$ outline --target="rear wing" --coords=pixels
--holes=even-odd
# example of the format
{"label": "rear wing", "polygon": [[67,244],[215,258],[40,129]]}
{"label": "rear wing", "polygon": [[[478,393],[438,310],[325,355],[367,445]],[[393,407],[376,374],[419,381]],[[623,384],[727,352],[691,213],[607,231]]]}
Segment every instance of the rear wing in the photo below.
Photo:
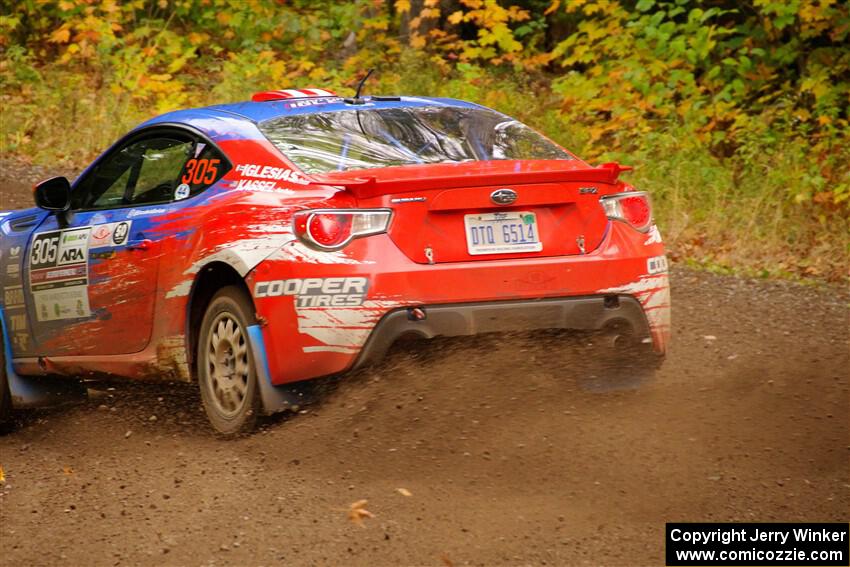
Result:
{"label": "rear wing", "polygon": [[336,174],[316,175],[311,176],[310,184],[344,187],[358,198],[367,198],[390,194],[405,193],[433,189],[519,184],[570,182],[579,182],[612,184],[616,182],[621,172],[630,171],[631,167],[612,162],[603,164],[597,167],[571,168],[550,168],[527,171],[511,171],[507,170],[495,171],[465,169],[454,175],[439,174],[414,178],[406,178],[380,179],[375,176],[365,176],[354,178],[345,178]]}

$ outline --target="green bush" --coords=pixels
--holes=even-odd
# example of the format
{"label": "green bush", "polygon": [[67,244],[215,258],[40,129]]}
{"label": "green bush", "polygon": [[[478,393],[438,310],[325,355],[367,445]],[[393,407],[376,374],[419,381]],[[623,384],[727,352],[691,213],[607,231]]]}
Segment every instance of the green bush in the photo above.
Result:
{"label": "green bush", "polygon": [[245,99],[257,89],[320,86],[347,93],[370,66],[379,70],[369,88],[375,92],[438,95],[470,99],[514,115],[591,161],[619,160],[636,167],[631,179],[654,194],[658,217],[674,255],[711,267],[837,279],[848,278],[850,195],[850,124],[850,16],[847,4],[831,0],[751,1],[711,0],[544,0],[416,0],[335,2],[256,0],[28,0],[16,3],[0,17],[1,152],[47,163],[84,164],[135,123],[166,110]]}

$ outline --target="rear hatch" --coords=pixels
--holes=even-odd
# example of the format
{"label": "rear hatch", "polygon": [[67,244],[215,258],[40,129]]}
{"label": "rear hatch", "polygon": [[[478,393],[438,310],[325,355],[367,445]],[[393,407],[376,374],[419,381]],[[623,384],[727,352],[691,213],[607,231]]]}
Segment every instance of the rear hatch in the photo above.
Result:
{"label": "rear hatch", "polygon": [[388,234],[406,256],[418,263],[439,263],[572,255],[590,252],[599,246],[604,236],[608,221],[598,199],[602,195],[612,193],[620,168],[615,163],[593,168],[577,160],[501,161],[394,167],[362,172],[364,177],[352,178],[354,172],[326,174],[319,179],[324,183],[344,186],[356,196],[362,208],[386,207],[394,211]]}

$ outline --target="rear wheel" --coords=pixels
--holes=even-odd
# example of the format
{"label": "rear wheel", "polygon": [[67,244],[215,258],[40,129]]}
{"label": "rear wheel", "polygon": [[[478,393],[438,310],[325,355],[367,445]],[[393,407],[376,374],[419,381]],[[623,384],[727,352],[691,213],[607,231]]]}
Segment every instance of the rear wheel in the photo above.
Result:
{"label": "rear wheel", "polygon": [[257,383],[256,368],[247,331],[248,326],[255,324],[251,300],[243,289],[237,286],[227,286],[218,291],[211,300],[203,318],[198,339],[198,378],[201,396],[206,413],[215,430],[225,436],[234,436],[252,431],[260,409],[260,395]]}

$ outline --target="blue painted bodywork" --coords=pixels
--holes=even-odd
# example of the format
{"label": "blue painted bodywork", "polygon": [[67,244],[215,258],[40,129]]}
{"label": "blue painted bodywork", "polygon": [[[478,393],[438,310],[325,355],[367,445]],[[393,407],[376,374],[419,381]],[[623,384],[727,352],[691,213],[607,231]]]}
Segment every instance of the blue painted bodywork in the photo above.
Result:
{"label": "blue painted bodywork", "polygon": [[12,405],[15,409],[23,409],[81,403],[87,398],[87,390],[80,382],[64,379],[53,379],[46,377],[33,378],[21,376],[16,373],[12,361],[12,352],[6,320],[2,305],[0,305],[0,329],[2,329],[3,342],[2,346],[5,357],[5,369],[8,387],[11,395]]}

